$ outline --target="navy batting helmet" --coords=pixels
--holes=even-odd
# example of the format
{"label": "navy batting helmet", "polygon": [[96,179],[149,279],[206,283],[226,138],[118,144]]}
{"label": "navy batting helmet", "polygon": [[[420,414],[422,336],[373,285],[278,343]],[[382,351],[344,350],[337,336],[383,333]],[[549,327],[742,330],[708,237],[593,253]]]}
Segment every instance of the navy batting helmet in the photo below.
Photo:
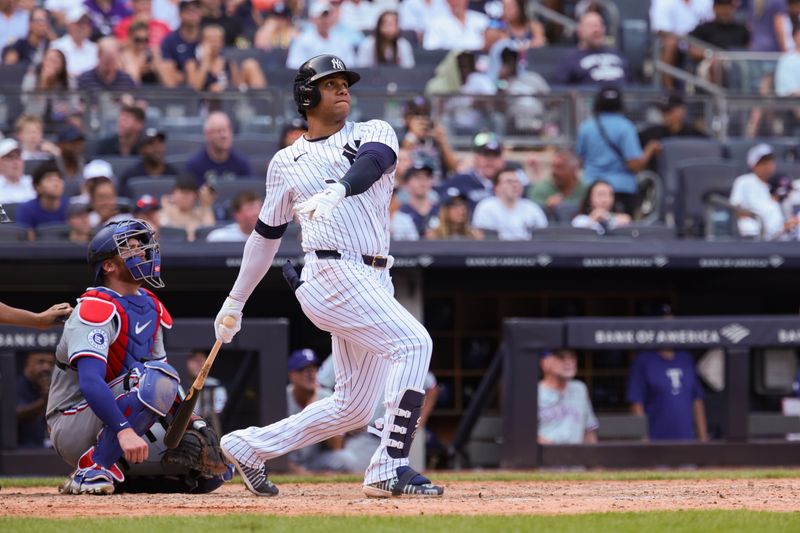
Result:
{"label": "navy batting helmet", "polygon": [[[98,285],[103,283],[102,270],[103,262],[118,255],[122,258],[126,267],[135,280],[143,280],[153,287],[158,288],[164,287],[164,283],[160,278],[160,246],[155,237],[153,228],[144,220],[136,219],[131,219],[109,223],[99,230],[89,244],[87,256],[88,263],[94,272],[94,283]],[[128,241],[134,237],[139,243],[139,247],[131,248]]]}
{"label": "navy batting helmet", "polygon": [[334,75],[341,74],[345,75],[350,86],[360,81],[360,75],[353,71],[349,70],[341,59],[333,55],[318,55],[308,60],[299,67],[294,83],[294,97],[298,112],[306,118],[306,110],[314,107],[319,103],[321,96],[319,89],[316,84],[321,79]]}

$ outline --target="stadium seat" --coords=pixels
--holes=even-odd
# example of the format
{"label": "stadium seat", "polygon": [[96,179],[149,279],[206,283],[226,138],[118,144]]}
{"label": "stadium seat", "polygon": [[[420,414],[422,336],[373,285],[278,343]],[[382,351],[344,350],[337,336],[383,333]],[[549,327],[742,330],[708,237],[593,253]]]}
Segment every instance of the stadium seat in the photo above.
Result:
{"label": "stadium seat", "polygon": [[209,234],[213,231],[227,226],[229,224],[219,224],[211,226],[204,226],[200,227],[195,230],[195,242],[202,242],[206,240]]}
{"label": "stadium seat", "polygon": [[614,237],[624,237],[645,240],[670,240],[676,237],[675,229],[664,225],[651,225],[632,224],[625,226],[610,230],[607,235]]}
{"label": "stadium seat", "polygon": [[177,155],[191,155],[198,151],[205,146],[205,140],[201,134],[195,135],[183,135],[177,134],[175,135],[168,135],[165,145],[166,154],[170,156]]}
{"label": "stadium seat", "polygon": [[795,180],[800,179],[800,163],[796,163],[783,161],[779,161],[777,164],[776,174],[781,175],[785,175],[789,176]]}
{"label": "stadium seat", "polygon": [[706,208],[706,202],[710,194],[716,193],[726,197],[729,196],[733,182],[739,174],[739,170],[736,164],[731,161],[715,158],[707,159],[690,159],[679,162],[676,168],[678,183],[674,206],[675,224],[679,234],[690,236],[701,236],[704,229],[704,219]]}
{"label": "stadium seat", "polygon": [[159,229],[158,236],[159,241],[164,242],[185,242],[189,239],[186,230],[182,228],[167,226],[163,226]]}
{"label": "stadium seat", "polygon": [[149,194],[157,198],[169,193],[173,190],[176,181],[176,177],[166,176],[159,177],[138,177],[132,178],[127,181],[125,195],[134,200],[145,194]]}
{"label": "stadium seat", "polygon": [[535,240],[557,240],[561,241],[570,240],[596,240],[601,237],[596,231],[590,228],[580,228],[569,226],[559,226],[557,225],[534,229],[532,239]]}
{"label": "stadium seat", "polygon": [[215,185],[216,196],[215,204],[224,208],[228,209],[230,203],[237,194],[244,191],[251,191],[263,198],[265,194],[265,182],[263,177],[254,177],[250,178],[243,178],[221,181]]}
{"label": "stadium seat", "polygon": [[572,219],[578,214],[580,207],[577,203],[571,202],[562,202],[553,209],[553,216],[556,222],[567,225],[571,223]]}
{"label": "stadium seat", "polygon": [[37,241],[46,241],[50,242],[59,241],[64,242],[68,240],[70,228],[67,224],[61,223],[51,223],[47,224],[42,224],[36,228]]}
{"label": "stadium seat", "polygon": [[662,211],[666,213],[674,209],[675,196],[678,188],[678,178],[676,172],[677,166],[683,162],[691,159],[706,158],[723,158],[722,144],[718,140],[701,138],[667,138],[662,141],[662,151],[657,160],[657,167],[658,173],[662,178],[664,186],[664,205]]}
{"label": "stadium seat", "polygon": [[545,46],[538,48],[530,48],[527,52],[527,70],[535,72],[541,75],[548,83],[552,84],[556,83],[557,75],[561,66],[565,61],[566,57],[576,49],[570,46]]}
{"label": "stadium seat", "polygon": [[96,158],[106,161],[110,164],[115,177],[118,183],[121,176],[130,168],[140,161],[140,156],[123,156],[103,155]]}
{"label": "stadium seat", "polygon": [[279,142],[262,134],[248,134],[246,135],[239,135],[234,138],[233,147],[244,155],[250,157],[267,157],[269,160],[278,150]]}
{"label": "stadium seat", "polygon": [[27,229],[23,227],[12,224],[0,224],[0,242],[10,243],[11,242],[22,242],[27,241]]}
{"label": "stadium seat", "polygon": [[2,206],[7,215],[12,221],[16,220],[16,215],[17,209],[20,204],[18,203],[3,203]]}
{"label": "stadium seat", "polygon": [[266,174],[269,162],[274,154],[274,152],[269,154],[265,152],[261,155],[249,155],[247,158],[250,164],[252,176],[261,176],[262,188],[264,184],[263,181]]}
{"label": "stadium seat", "polygon": [[24,163],[24,174],[32,176],[36,170],[39,166],[48,161],[53,161],[51,160],[44,160],[38,159],[36,160],[26,160]]}

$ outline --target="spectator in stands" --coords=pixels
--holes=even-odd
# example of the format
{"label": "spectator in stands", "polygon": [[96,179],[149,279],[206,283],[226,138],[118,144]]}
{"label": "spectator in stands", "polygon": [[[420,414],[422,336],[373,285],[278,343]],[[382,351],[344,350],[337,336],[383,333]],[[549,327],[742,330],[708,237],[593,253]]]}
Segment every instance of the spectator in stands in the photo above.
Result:
{"label": "spectator in stands", "polygon": [[161,204],[157,198],[149,194],[144,194],[135,199],[132,206],[133,217],[145,220],[153,229],[158,239],[161,225]]}
{"label": "spectator in stands", "polygon": [[367,32],[375,29],[379,17],[382,13],[382,9],[383,3],[364,0],[337,0],[340,5],[340,19],[343,23],[360,32]]}
{"label": "spectator in stands", "polygon": [[403,0],[399,5],[399,22],[401,30],[412,30],[416,32],[418,42],[422,42],[425,30],[429,22],[436,19],[450,14],[450,9],[446,0]]}
{"label": "spectator in stands", "polygon": [[67,216],[67,224],[69,228],[68,240],[71,242],[85,244],[89,242],[91,237],[92,228],[89,216],[91,209],[89,204],[78,202],[68,204],[66,216]]}
{"label": "spectator in stands", "polygon": [[186,164],[187,171],[195,177],[198,185],[207,184],[213,187],[217,182],[234,179],[238,176],[250,176],[252,172],[250,164],[246,158],[233,148],[233,130],[229,117],[223,112],[211,112],[204,125],[204,134],[207,145],[190,157]]}
{"label": "spectator in stands", "polygon": [[[27,72],[22,81],[21,88],[23,92],[21,99],[25,113],[42,117],[47,127],[52,129],[64,123],[70,113],[79,109],[79,103],[73,98],[60,94],[61,91],[67,91],[74,87],[74,82],[69,76],[67,70],[67,63],[63,52],[51,47],[45,54],[43,61],[39,66]],[[37,91],[37,95],[25,94],[30,91]]]}
{"label": "spectator in stands", "polygon": [[556,208],[564,203],[573,204],[577,207],[583,198],[587,187],[577,174],[580,168],[578,158],[572,150],[562,149],[554,153],[551,165],[551,178],[540,179],[536,184],[529,188],[528,197],[545,209],[549,219],[553,221]]}
{"label": "spectator in stands", "polygon": [[[662,120],[661,124],[655,124],[646,128],[639,133],[640,146],[646,146],[652,141],[660,141],[666,138],[675,137],[708,137],[705,133],[686,120],[687,110],[682,94],[676,92],[668,92],[661,96],[658,105]],[[649,160],[648,169],[655,171],[657,167],[657,156]]]}
{"label": "spectator in stands", "polygon": [[152,0],[132,0],[131,4],[133,9],[133,13],[114,27],[114,34],[120,43],[126,44],[131,36],[130,31],[133,24],[140,23],[144,25],[147,38],[148,49],[154,49],[160,46],[162,42],[170,32],[170,28],[166,22],[157,19],[153,17],[153,6]]}
{"label": "spectator in stands", "polygon": [[26,356],[22,375],[18,377],[17,386],[16,410],[18,434],[18,446],[22,448],[38,448],[51,447],[48,436],[48,432],[45,415],[52,375],[55,364],[55,358],[53,353],[45,352],[30,352]]}
{"label": "spectator in stands", "polygon": [[199,43],[201,35],[200,29],[201,13],[199,0],[179,0],[180,26],[164,38],[161,44],[162,61],[158,63],[162,85],[171,88],[182,85],[186,81],[184,67],[188,59],[196,58],[196,48]]}
{"label": "spectator in stands", "polygon": [[308,127],[304,120],[298,117],[297,116],[283,126],[280,137],[280,150],[291,145],[301,136],[307,132]]}
{"label": "spectator in stands", "polygon": [[[320,363],[314,351],[307,348],[292,352],[287,363],[289,379],[289,384],[286,389],[287,399],[287,415],[291,416],[297,414],[310,404],[333,395],[333,391],[319,386],[317,382],[317,376]],[[344,445],[344,435],[337,435],[322,442],[299,449],[288,454],[289,464],[289,471],[294,474],[304,474],[309,472],[330,471],[348,471],[351,460],[346,452],[342,449]]]}
{"label": "spectator in stands", "polygon": [[67,33],[52,43],[51,47],[62,52],[66,61],[66,66],[69,76],[74,79],[84,72],[92,69],[97,65],[98,57],[97,45],[89,39],[92,32],[92,24],[88,12],[84,6],[80,5],[69,10],[66,15]]}
{"label": "spectator in stands", "polygon": [[583,180],[589,183],[602,178],[613,186],[617,202],[623,206],[623,211],[631,215],[638,209],[637,184],[635,174],[647,168],[648,163],[661,149],[660,143],[652,139],[643,150],[640,144],[635,126],[623,114],[622,92],[613,86],[600,89],[596,96],[593,109],[593,116],[587,119],[580,125],[576,145],[576,153],[582,158],[584,167]]}
{"label": "spectator in stands", "polygon": [[138,149],[140,160],[124,172],[120,178],[120,190],[125,191],[128,182],[131,178],[140,177],[178,176],[178,169],[165,161],[166,149],[165,143],[166,137],[166,133],[155,128],[147,128],[144,133]]}
{"label": "spectator in stands", "polygon": [[502,17],[491,21],[485,33],[486,49],[490,50],[496,42],[508,39],[514,43],[516,49],[523,52],[530,48],[537,48],[545,45],[546,41],[543,26],[538,20],[529,18],[526,12],[526,4],[524,0],[502,0]]}
{"label": "spectator in stands", "polygon": [[16,42],[20,39],[24,39],[27,36],[29,28],[29,13],[18,7],[18,0],[0,0],[0,46],[3,48]]}
{"label": "spectator in stands", "polygon": [[503,155],[503,145],[494,133],[478,133],[473,140],[473,158],[472,165],[466,172],[455,175],[444,183],[443,189],[455,188],[470,201],[470,207],[474,207],[479,201],[492,195],[494,187],[493,178],[506,164]]}
{"label": "spectator in stands", "polygon": [[124,20],[131,16],[132,12],[128,6],[128,2],[124,0],[85,0],[84,5],[87,7],[93,28],[92,37],[95,40],[113,35],[114,29]]}
{"label": "spectator in stands", "polygon": [[401,135],[400,147],[417,155],[428,159],[434,166],[434,175],[436,179],[440,180],[457,169],[459,163],[458,158],[449,141],[447,131],[441,123],[434,122],[431,109],[430,102],[422,96],[416,96],[405,104],[403,114],[405,125],[405,133]]}
{"label": "spectator in stands", "polygon": [[629,371],[627,387],[627,401],[631,403],[632,413],[639,416],[647,415],[649,440],[699,440],[704,442],[708,440],[708,436],[702,388],[692,356],[684,350],[661,349],[641,352],[637,355]]}
{"label": "spectator in stands", "polygon": [[424,237],[430,221],[438,214],[438,194],[433,191],[433,166],[424,159],[419,159],[413,163],[411,167],[405,173],[403,187],[405,191],[404,204],[400,207],[400,211],[410,216],[414,222],[418,235]]}
{"label": "spectator in stands", "polygon": [[598,422],[593,409],[586,385],[575,378],[577,371],[577,356],[572,350],[564,349],[554,350],[548,349],[540,352],[539,359],[542,376],[538,384],[538,444],[570,444],[597,443]]}
{"label": "spectator in stands", "polygon": [[83,171],[85,163],[85,135],[73,125],[69,124],[62,127],[59,131],[57,138],[57,144],[60,154],[55,160],[58,165],[65,182],[69,182],[83,179]]}
{"label": "spectator in stands", "polygon": [[426,233],[426,239],[443,240],[479,240],[483,238],[483,233],[471,226],[470,219],[469,200],[456,189],[449,189],[440,206],[438,216]]}
{"label": "spectator in stands", "polygon": [[20,203],[29,201],[36,197],[36,192],[33,186],[33,181],[31,176],[24,174],[24,166],[19,145],[13,138],[0,139],[0,204]]}
{"label": "spectator in stands", "polygon": [[212,26],[218,26],[222,28],[224,32],[224,46],[228,47],[232,47],[236,46],[237,40],[243,35],[243,29],[239,20],[229,15],[226,11],[222,0],[201,0],[201,8],[202,14],[201,23],[201,27]]}
{"label": "spectator in stands", "polygon": [[608,182],[601,180],[596,180],[589,186],[581,203],[578,214],[572,220],[572,227],[587,228],[595,230],[598,234],[603,235],[609,231],[630,224],[632,218],[628,214],[616,211],[615,204],[614,190]]}
{"label": "spectator in stands", "polygon": [[627,78],[627,68],[625,60],[617,51],[608,47],[606,43],[607,36],[605,24],[601,15],[593,11],[588,11],[581,16],[577,30],[578,40],[578,47],[565,58],[556,75],[557,83],[571,85],[623,85]]}
{"label": "spectator in stands", "polygon": [[400,36],[400,31],[398,23],[398,15],[396,11],[385,11],[378,18],[374,34],[365,38],[361,43],[358,49],[356,66],[366,68],[384,65],[394,65],[406,68],[413,68],[415,64],[413,49],[408,40]]}
{"label": "spectator in stands", "polygon": [[779,240],[800,240],[800,201],[800,189],[795,187],[796,179],[792,176],[782,173],[777,173],[769,180],[770,193],[773,198],[780,205],[785,222],[783,234],[779,236]]}
{"label": "spectator in stands", "polygon": [[340,35],[332,32],[336,19],[333,6],[326,0],[316,0],[309,9],[309,15],[313,25],[294,39],[290,44],[285,67],[292,69],[297,69],[307,60],[311,57],[322,54],[332,54],[337,56],[347,65],[355,65],[355,53],[352,45]]}
{"label": "spectator in stands", "polygon": [[151,47],[149,43],[148,28],[145,22],[138,21],[131,24],[128,29],[128,37],[121,53],[121,62],[122,68],[136,84],[155,85],[160,83],[158,66],[160,51],[158,47]]}
{"label": "spectator in stands", "polygon": [[19,64],[27,65],[36,68],[42,61],[45,54],[55,36],[49,23],[47,10],[38,6],[30,12],[29,29],[27,34],[5,47],[2,54],[2,63],[6,65]]}
{"label": "spectator in stands", "polygon": [[544,118],[545,108],[542,102],[534,96],[550,93],[550,87],[544,78],[540,74],[524,69],[524,58],[514,41],[505,39],[495,43],[490,51],[487,74],[494,83],[497,90],[496,94],[514,96],[496,105],[498,110],[504,113],[508,118],[508,127],[521,131],[541,131],[544,127]]}
{"label": "spectator in stands", "polygon": [[[750,45],[750,32],[745,25],[735,19],[736,5],[735,0],[714,0],[714,19],[700,24],[689,33],[690,36],[710,44],[715,47],[725,50],[744,50]],[[689,46],[689,53],[694,60],[700,62],[705,60],[704,50],[694,46]],[[708,67],[713,69],[714,65],[710,63]],[[710,78],[719,83],[720,79]]]}
{"label": "spectator in stands", "polygon": [[[194,411],[197,415],[201,416],[214,430],[219,435],[223,434],[220,417],[227,403],[228,397],[227,390],[220,380],[212,376],[207,376],[203,388],[197,393],[199,394]],[[190,380],[193,381],[199,374],[208,356],[207,352],[203,350],[192,350],[186,360],[186,367]]]}
{"label": "spectator in stands", "polygon": [[795,49],[782,55],[778,61],[775,73],[775,91],[778,96],[785,97],[796,97],[800,96],[800,24],[794,27],[792,34],[795,45]]}
{"label": "spectator in stands", "polygon": [[451,50],[483,50],[485,46],[484,34],[489,25],[489,18],[482,13],[468,9],[469,0],[448,0],[449,11],[430,20],[426,26],[423,41],[423,47],[428,50],[444,49]]}
{"label": "spectator in stands", "polygon": [[274,49],[281,50],[288,49],[292,41],[299,35],[300,31],[294,22],[293,17],[293,12],[288,3],[276,2],[272,7],[270,12],[265,20],[258,27],[253,43],[254,47],[269,51]]}
{"label": "spectator in stands", "polygon": [[44,138],[44,124],[41,118],[35,115],[30,115],[22,114],[15,122],[15,134],[20,146],[23,161],[28,161],[49,160],[60,155],[60,151],[56,145]]}
{"label": "spectator in stands", "polygon": [[97,42],[98,56],[98,62],[96,67],[81,74],[77,79],[77,85],[79,90],[98,92],[103,91],[125,91],[134,89],[137,83],[121,68],[120,49],[119,42],[113,37],[104,37]]}
{"label": "spectator in stands", "polygon": [[739,234],[746,237],[754,237],[769,240],[777,239],[793,229],[797,224],[797,218],[793,217],[789,220],[785,220],[781,206],[770,192],[769,182],[775,173],[776,169],[774,153],[771,146],[763,143],[750,148],[747,155],[747,163],[752,172],[740,176],[734,181],[730,197],[730,203],[742,210],[737,213]]}
{"label": "spectator in stands", "polygon": [[70,200],[64,197],[64,182],[58,168],[54,162],[47,161],[40,164],[33,173],[33,186],[36,192],[37,197],[20,205],[17,210],[16,223],[28,229],[28,238],[32,241],[36,239],[35,229],[42,224],[66,222],[66,211]]}
{"label": "spectator in stands", "polygon": [[[658,36],[661,49],[661,60],[673,66],[680,66],[683,62],[684,51],[680,48],[680,38],[688,34],[700,24],[713,19],[714,15],[711,0],[653,0],[650,9],[650,27]],[[663,81],[665,88],[674,89],[674,80],[669,76],[664,76]]]}
{"label": "spectator in stands", "polygon": [[548,227],[547,217],[540,207],[532,201],[522,197],[523,188],[517,168],[506,165],[493,179],[495,195],[481,200],[475,208],[472,220],[473,226],[479,230],[496,232],[500,240],[528,240],[536,228]]}
{"label": "spectator in stands", "polygon": [[234,223],[224,227],[216,229],[209,233],[206,239],[209,242],[220,242],[224,241],[245,242],[252,233],[254,231],[262,205],[262,200],[258,195],[251,191],[243,191],[234,196],[231,202],[231,209],[233,213]]}
{"label": "spectator in stands", "polygon": [[110,222],[132,218],[131,214],[121,211],[116,188],[112,179],[113,175],[107,162],[100,160],[94,160],[88,164],[84,170],[85,183],[91,209],[89,217],[92,228],[102,227]]}
{"label": "spectator in stands", "polygon": [[198,91],[223,92],[228,89],[235,88],[239,89],[246,88],[260,89],[266,87],[266,80],[260,66],[254,58],[247,58],[239,65],[229,60],[223,55],[224,41],[224,30],[221,26],[213,25],[206,25],[201,32],[201,42],[196,51],[196,58],[187,59],[184,66],[188,85]]}
{"label": "spectator in stands", "polygon": [[791,41],[789,33],[790,29],[788,17],[787,0],[752,0],[749,7],[749,20],[752,33],[752,39],[750,45],[751,51],[764,52],[787,52],[790,48]]}
{"label": "spectator in stands", "polygon": [[100,140],[95,151],[99,155],[130,156],[139,154],[139,147],[144,129],[145,121],[145,113],[140,107],[134,106],[123,106],[118,115],[116,127],[116,133]]}
{"label": "spectator in stands", "polygon": [[399,188],[394,188],[389,207],[390,217],[390,235],[392,240],[397,240],[416,241],[420,239],[419,233],[411,216],[401,211],[401,203],[398,197]]}
{"label": "spectator in stands", "polygon": [[177,180],[171,194],[165,196],[162,200],[161,226],[167,226],[185,229],[189,241],[195,241],[195,232],[198,227],[215,225],[215,218],[213,210],[214,196],[208,185],[199,186],[194,176],[182,175]]}

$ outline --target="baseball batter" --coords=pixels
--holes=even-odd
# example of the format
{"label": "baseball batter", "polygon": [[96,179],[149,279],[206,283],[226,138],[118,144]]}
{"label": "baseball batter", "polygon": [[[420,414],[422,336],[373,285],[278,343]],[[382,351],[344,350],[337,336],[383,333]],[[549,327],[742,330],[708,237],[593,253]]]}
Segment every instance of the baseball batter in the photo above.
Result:
{"label": "baseball batter", "polygon": [[[308,121],[308,132],[273,157],[266,176],[266,197],[257,226],[245,245],[240,273],[214,324],[217,338],[228,343],[241,327],[242,308],[270,267],[288,223],[296,212],[301,222],[305,265],[299,280],[293,270],[284,269],[305,314],[316,326],[331,333],[336,380],[334,395],[310,405],[300,413],[266,427],[252,427],[227,434],[222,439],[223,454],[234,463],[250,491],[260,496],[277,495],[278,489],[268,480],[265,460],[370,424],[376,399],[383,393],[387,412],[373,430],[381,436],[381,443],[366,471],[363,489],[368,496],[383,497],[406,495],[440,496],[444,490],[408,466],[408,456],[424,398],[423,385],[432,353],[432,340],[423,326],[395,300],[389,269],[394,261],[389,252],[389,204],[393,188],[398,142],[392,127],[380,120],[356,123],[346,121],[351,107],[350,87],[361,78],[334,55],[320,55],[306,61],[299,69],[294,82],[294,95],[298,110]],[[238,319],[234,327],[225,327],[221,320],[228,314]]]}
{"label": "baseball batter", "polygon": [[53,446],[62,458],[76,469],[60,489],[65,494],[109,494],[119,489],[141,492],[209,492],[221,485],[229,467],[222,458],[217,435],[199,418],[175,449],[167,451],[163,443],[164,427],[178,395],[179,380],[177,371],[167,363],[163,340],[163,329],[172,327],[172,318],[153,293],[143,288],[145,282],[154,287],[164,287],[160,277],[160,250],[151,228],[145,221],[133,219],[112,223],[102,228],[89,244],[88,259],[94,271],[96,287],[86,290],[66,324],[56,351],[56,366],[49,394],[46,416]]}

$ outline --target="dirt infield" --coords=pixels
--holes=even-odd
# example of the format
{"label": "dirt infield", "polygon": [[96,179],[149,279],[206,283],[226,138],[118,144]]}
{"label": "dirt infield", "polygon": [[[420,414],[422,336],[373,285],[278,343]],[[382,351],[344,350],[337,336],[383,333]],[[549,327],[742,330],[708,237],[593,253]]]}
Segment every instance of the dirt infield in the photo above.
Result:
{"label": "dirt infield", "polygon": [[765,511],[800,511],[800,479],[713,479],[707,480],[494,482],[447,482],[445,497],[434,500],[404,499],[378,500],[365,498],[356,483],[282,484],[280,496],[272,498],[258,498],[249,494],[241,484],[229,485],[210,495],[117,495],[102,497],[60,496],[54,487],[4,488],[0,494],[0,516],[63,518],[92,516],[96,517],[249,513],[289,515],[402,515],[441,514],[483,515],[492,514],[574,514],[578,513],[667,510],[741,509]]}

